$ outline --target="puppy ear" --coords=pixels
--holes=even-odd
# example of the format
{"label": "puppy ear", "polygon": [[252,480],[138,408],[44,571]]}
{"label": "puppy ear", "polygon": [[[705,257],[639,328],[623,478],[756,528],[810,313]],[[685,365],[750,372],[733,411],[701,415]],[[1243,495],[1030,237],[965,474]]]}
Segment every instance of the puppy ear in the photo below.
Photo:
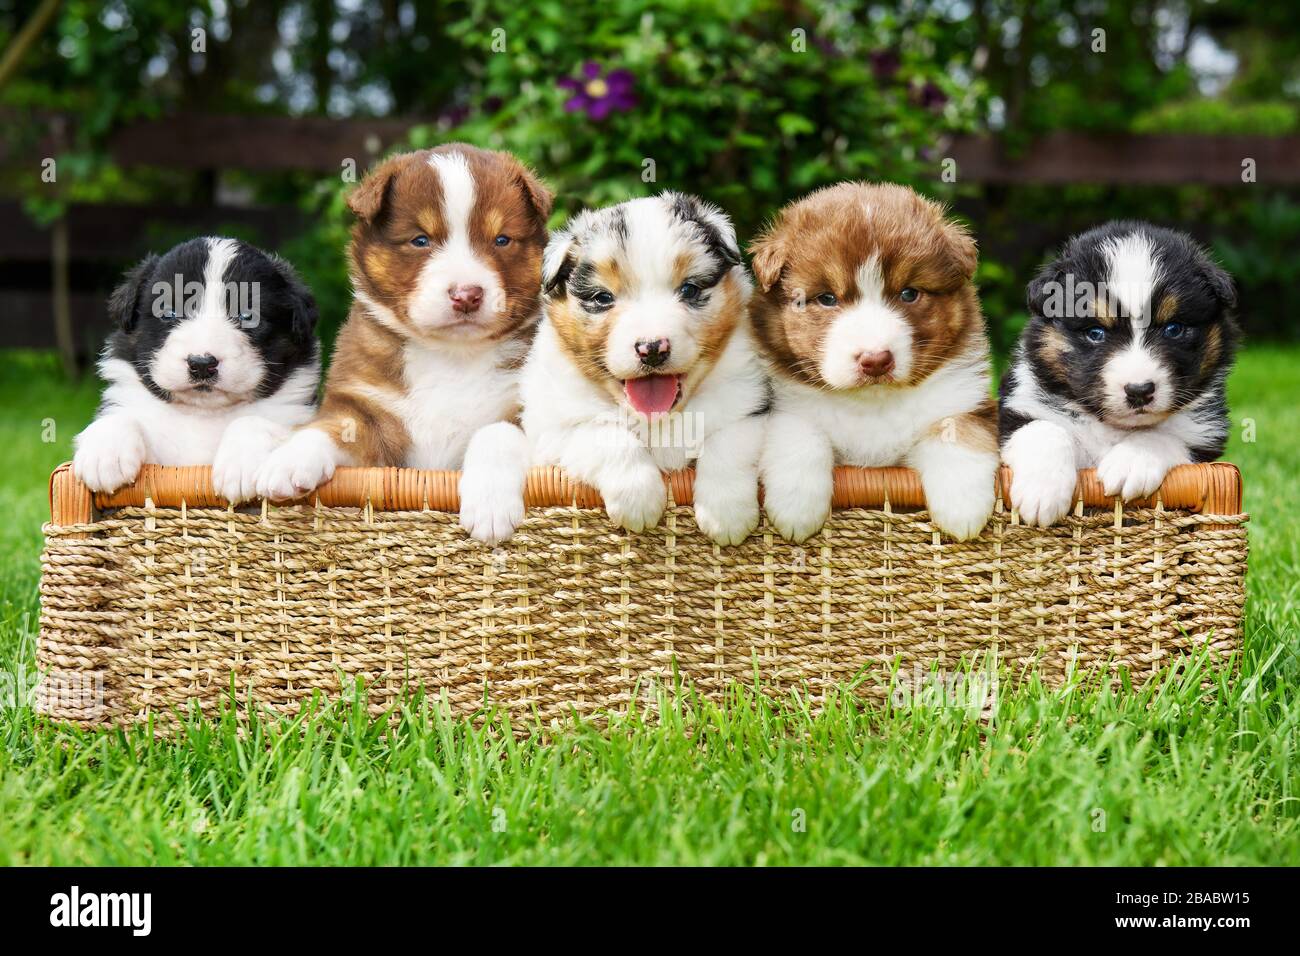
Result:
{"label": "puppy ear", "polygon": [[1224,309],[1234,309],[1238,301],[1234,279],[1209,256],[1203,253],[1200,256],[1202,272],[1211,290],[1219,300]]}
{"label": "puppy ear", "polygon": [[570,230],[566,229],[552,234],[543,255],[542,278],[542,289],[544,294],[550,295],[563,290],[575,265],[576,240]]}
{"label": "puppy ear", "polygon": [[370,223],[377,217],[383,208],[391,182],[410,154],[403,154],[386,160],[370,172],[348,195],[346,201],[351,211],[363,222]]}
{"label": "puppy ear", "polygon": [[976,242],[967,225],[947,218],[944,223],[944,234],[949,253],[958,271],[968,281],[972,279],[978,264],[978,251]]}
{"label": "puppy ear", "polygon": [[554,194],[531,169],[509,154],[500,153],[515,167],[516,172],[515,181],[537,213],[544,229],[553,207]]}
{"label": "puppy ear", "polygon": [[1054,292],[1058,294],[1064,283],[1064,278],[1070,267],[1068,259],[1057,258],[1044,265],[1026,287],[1026,304],[1031,317],[1053,318],[1044,314],[1046,301]]}
{"label": "puppy ear", "polygon": [[270,255],[270,260],[277,271],[285,281],[292,311],[291,328],[294,338],[300,342],[309,342],[314,336],[319,316],[317,304],[312,293],[289,262],[276,255]]}
{"label": "puppy ear", "polygon": [[691,195],[666,190],[659,198],[670,205],[673,214],[682,221],[693,223],[699,231],[705,243],[713,253],[727,265],[733,267],[741,264],[739,248],[734,227],[730,219],[720,208]]}
{"label": "puppy ear", "polygon": [[125,273],[121,282],[114,290],[108,299],[107,308],[110,319],[124,332],[132,332],[138,323],[138,312],[144,293],[144,287],[159,260],[155,254],[150,254]]}
{"label": "puppy ear", "polygon": [[750,244],[753,271],[761,289],[765,294],[779,281],[786,264],[787,254],[784,242],[768,231]]}

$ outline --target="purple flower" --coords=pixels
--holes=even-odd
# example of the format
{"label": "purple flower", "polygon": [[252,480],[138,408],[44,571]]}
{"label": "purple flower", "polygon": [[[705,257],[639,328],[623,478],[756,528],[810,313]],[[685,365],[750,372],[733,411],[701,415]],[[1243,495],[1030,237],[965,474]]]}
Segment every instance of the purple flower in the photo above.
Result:
{"label": "purple flower", "polygon": [[870,52],[869,58],[872,71],[876,80],[881,83],[886,83],[893,79],[900,67],[900,58],[895,51],[886,49]]}
{"label": "purple flower", "polygon": [[930,109],[934,112],[941,112],[948,100],[948,96],[932,81],[928,81],[915,92],[916,101],[924,108]]}
{"label": "purple flower", "polygon": [[613,111],[624,112],[631,110],[637,102],[633,89],[634,76],[627,70],[613,70],[602,75],[601,67],[592,61],[583,65],[580,77],[564,77],[557,80],[557,85],[573,93],[564,105],[565,111],[570,113],[582,111],[596,121],[601,121]]}

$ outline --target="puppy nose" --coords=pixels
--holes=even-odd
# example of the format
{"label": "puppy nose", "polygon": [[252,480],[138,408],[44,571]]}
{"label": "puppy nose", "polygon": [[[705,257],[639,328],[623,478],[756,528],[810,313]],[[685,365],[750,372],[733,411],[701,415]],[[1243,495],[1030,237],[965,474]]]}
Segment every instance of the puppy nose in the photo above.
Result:
{"label": "puppy nose", "polygon": [[886,374],[894,368],[895,362],[894,357],[891,351],[886,350],[867,353],[859,353],[856,358],[858,366],[863,375],[870,377],[878,377]]}
{"label": "puppy nose", "polygon": [[662,338],[655,340],[641,340],[636,342],[635,348],[642,364],[652,368],[659,367],[668,360],[670,353],[670,341]]}
{"label": "puppy nose", "polygon": [[449,290],[449,296],[452,302],[452,306],[455,311],[465,313],[471,313],[477,310],[482,303],[484,290],[480,285],[454,285]]}
{"label": "puppy nose", "polygon": [[1153,400],[1155,392],[1155,383],[1151,381],[1125,384],[1124,388],[1128,405],[1134,408],[1140,408],[1148,404]]}
{"label": "puppy nose", "polygon": [[219,364],[219,360],[210,354],[190,355],[187,359],[190,377],[193,381],[200,382],[209,380],[216,377]]}

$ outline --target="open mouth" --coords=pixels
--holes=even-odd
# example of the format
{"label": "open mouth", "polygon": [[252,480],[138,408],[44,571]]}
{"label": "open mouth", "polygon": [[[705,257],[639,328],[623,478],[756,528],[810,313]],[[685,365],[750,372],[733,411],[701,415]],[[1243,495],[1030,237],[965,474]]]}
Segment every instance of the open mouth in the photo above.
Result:
{"label": "open mouth", "polygon": [[650,375],[624,380],[624,388],[628,403],[638,412],[647,416],[666,413],[676,404],[681,394],[682,375]]}

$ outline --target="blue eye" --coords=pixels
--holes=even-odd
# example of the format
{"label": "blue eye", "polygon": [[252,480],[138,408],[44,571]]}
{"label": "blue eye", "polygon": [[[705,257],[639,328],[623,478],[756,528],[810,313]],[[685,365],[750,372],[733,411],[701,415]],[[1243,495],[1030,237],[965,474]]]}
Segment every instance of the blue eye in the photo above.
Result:
{"label": "blue eye", "polygon": [[1084,330],[1084,335],[1088,341],[1095,344],[1103,342],[1106,337],[1106,333],[1105,329],[1099,326],[1094,326]]}
{"label": "blue eye", "polygon": [[161,318],[167,321],[174,321],[178,318],[177,313],[173,310],[166,310],[161,316]]}
{"label": "blue eye", "polygon": [[702,292],[701,288],[693,282],[685,282],[678,288],[678,294],[686,303],[697,301]]}
{"label": "blue eye", "polygon": [[509,236],[503,234],[496,236],[494,242],[497,247],[504,247],[509,245],[512,240]]}
{"label": "blue eye", "polygon": [[422,234],[415,237],[411,240],[411,245],[420,248],[424,248],[430,246],[430,239],[425,235]]}
{"label": "blue eye", "polygon": [[1187,329],[1183,324],[1175,322],[1165,324],[1162,328],[1162,334],[1165,339],[1177,339],[1183,336]]}

